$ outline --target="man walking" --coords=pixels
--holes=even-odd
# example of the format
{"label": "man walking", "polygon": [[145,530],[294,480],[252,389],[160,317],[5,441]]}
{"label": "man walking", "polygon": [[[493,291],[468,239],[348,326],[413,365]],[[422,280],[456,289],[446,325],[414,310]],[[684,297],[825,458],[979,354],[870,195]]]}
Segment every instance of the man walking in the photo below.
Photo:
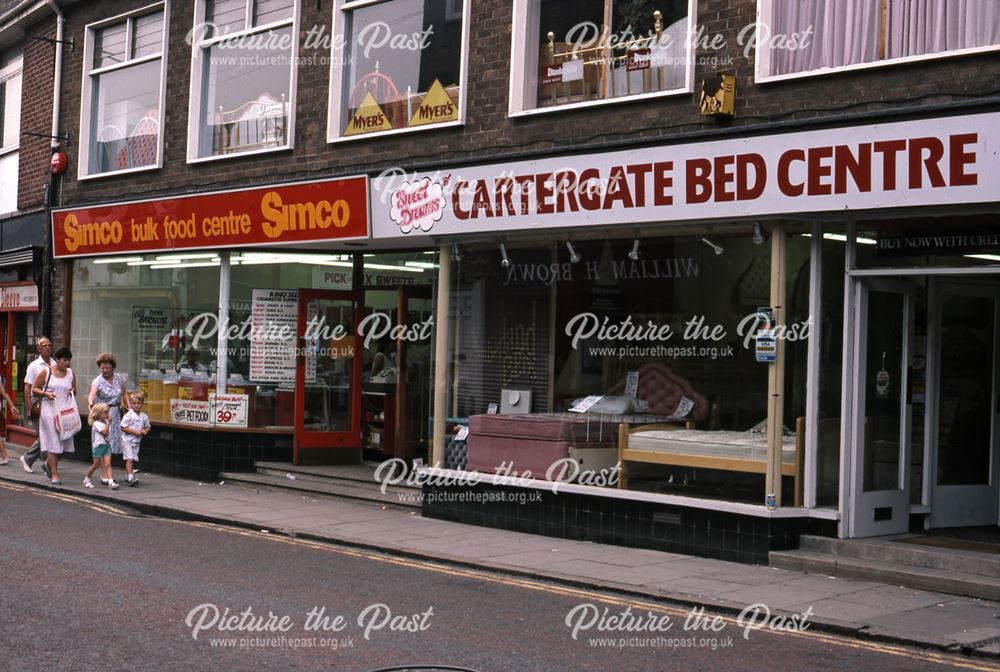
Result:
{"label": "man walking", "polygon": [[[48,337],[44,336],[37,340],[38,358],[29,363],[24,379],[24,392],[25,410],[23,416],[27,426],[32,427],[37,431],[37,419],[31,417],[30,409],[33,401],[31,391],[33,383],[38,374],[48,366],[54,364],[52,357],[52,342]],[[48,471],[42,453],[39,440],[37,438],[28,450],[20,459],[23,469],[31,474],[33,464],[40,459],[42,471]]]}

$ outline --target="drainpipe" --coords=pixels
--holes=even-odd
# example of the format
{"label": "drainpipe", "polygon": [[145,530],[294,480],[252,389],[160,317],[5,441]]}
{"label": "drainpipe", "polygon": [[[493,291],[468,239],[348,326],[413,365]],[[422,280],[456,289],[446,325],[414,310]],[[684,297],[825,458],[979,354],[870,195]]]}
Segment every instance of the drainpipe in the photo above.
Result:
{"label": "drainpipe", "polygon": [[[50,226],[51,208],[59,203],[58,178],[50,173],[50,180],[45,197],[46,219],[44,239],[45,243],[45,250],[43,254],[43,268],[40,307],[42,327],[42,334],[47,335],[51,338],[58,338],[52,331],[53,317],[52,312],[53,306],[54,260]],[[65,17],[54,0],[45,1],[56,17],[57,23],[53,80],[53,108],[51,134],[51,147],[54,152],[60,147],[62,70]],[[71,297],[65,297],[68,302]]]}
{"label": "drainpipe", "polygon": [[51,141],[53,149],[59,147],[59,143],[61,119],[61,95],[62,73],[63,45],[65,25],[65,17],[54,0],[46,0],[47,5],[51,8],[57,19],[57,28],[55,48],[55,58],[53,92],[53,114],[51,135],[53,136]]}

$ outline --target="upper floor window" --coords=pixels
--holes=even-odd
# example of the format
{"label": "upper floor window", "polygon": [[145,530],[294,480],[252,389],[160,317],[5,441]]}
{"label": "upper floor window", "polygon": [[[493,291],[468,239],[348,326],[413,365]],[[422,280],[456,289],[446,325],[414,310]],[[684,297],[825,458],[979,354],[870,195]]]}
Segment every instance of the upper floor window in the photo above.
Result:
{"label": "upper floor window", "polygon": [[761,0],[760,17],[757,32],[759,79],[793,75],[824,70],[867,66],[1000,47],[1000,2],[994,0],[812,0]]}
{"label": "upper floor window", "polygon": [[19,49],[0,53],[0,153],[19,147],[22,74],[22,53]]}
{"label": "upper floor window", "polygon": [[515,0],[514,9],[510,112],[515,114],[547,108],[578,106],[610,101],[691,91],[693,65],[691,45],[694,25],[694,0]]}
{"label": "upper floor window", "polygon": [[85,65],[81,117],[79,174],[81,178],[137,169],[155,168],[161,166],[162,138],[161,134],[165,73],[166,4],[162,3],[129,14],[87,26],[84,57]]}
{"label": "upper floor window", "polygon": [[295,0],[197,0],[196,19],[191,35],[193,58],[189,121],[188,161],[239,154],[286,149],[292,147],[295,91],[295,64],[298,50],[296,26],[297,10]]}
{"label": "upper floor window", "polygon": [[20,48],[0,53],[0,213],[8,213],[17,210],[19,162],[18,150],[19,146],[21,107],[22,60]]}
{"label": "upper floor window", "polygon": [[335,2],[332,62],[329,140],[368,134],[461,123],[464,118],[464,90],[468,20],[468,0],[356,0],[348,2]]}

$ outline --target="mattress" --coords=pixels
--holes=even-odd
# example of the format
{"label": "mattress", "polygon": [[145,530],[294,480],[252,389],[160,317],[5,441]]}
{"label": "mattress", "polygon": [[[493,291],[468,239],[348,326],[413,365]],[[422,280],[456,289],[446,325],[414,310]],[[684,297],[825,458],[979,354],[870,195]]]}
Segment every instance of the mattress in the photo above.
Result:
{"label": "mattress", "polygon": [[[767,435],[742,431],[715,431],[682,429],[673,431],[667,430],[652,430],[630,434],[628,444],[630,450],[653,451],[667,453],[763,461],[767,459]],[[796,439],[794,435],[782,437],[782,462],[794,463],[796,455]]]}
{"label": "mattress", "polygon": [[618,416],[592,416],[584,414],[567,413],[565,414],[486,414],[474,415],[469,419],[470,436],[481,435],[501,436],[511,439],[530,439],[547,441],[588,442],[613,441],[617,435]]}
{"label": "mattress", "polygon": [[611,453],[616,452],[618,425],[623,416],[595,415],[570,413],[554,414],[522,414],[518,415],[484,414],[471,416],[469,424],[467,463],[469,469],[495,474],[498,470],[519,475],[545,479],[547,470],[555,463],[570,457],[570,449],[603,449]]}

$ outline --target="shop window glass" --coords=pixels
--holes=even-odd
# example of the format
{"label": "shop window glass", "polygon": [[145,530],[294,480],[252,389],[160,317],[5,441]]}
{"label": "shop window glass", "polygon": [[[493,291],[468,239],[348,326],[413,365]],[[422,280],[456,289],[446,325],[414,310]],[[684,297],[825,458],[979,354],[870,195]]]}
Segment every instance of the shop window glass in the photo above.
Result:
{"label": "shop window glass", "polygon": [[688,90],[691,61],[688,40],[690,3],[680,0],[664,3],[641,0],[521,0],[526,23],[515,25],[515,47],[523,58],[523,71],[513,73],[515,88],[524,98],[513,101],[512,110],[518,111],[635,96]]}
{"label": "shop window glass", "polygon": [[89,29],[87,35],[90,56],[83,96],[84,138],[81,144],[81,174],[92,175],[157,166],[160,160],[163,78],[164,12],[162,7],[156,11],[134,15],[113,24]]}
{"label": "shop window glass", "polygon": [[[840,240],[826,238],[822,244],[822,270],[821,289],[822,319],[813,327],[813,332],[820,340],[819,382],[819,414],[817,436],[817,453],[816,502],[818,506],[837,506],[839,501],[840,482],[841,430],[843,403],[843,359],[845,243]],[[842,235],[842,231],[838,231],[835,235]]]}
{"label": "shop window glass", "polygon": [[[247,395],[247,427],[290,430],[294,422],[294,357],[285,371],[253,364],[262,355],[261,342],[254,342],[251,328],[254,303],[265,290],[287,291],[286,300],[296,306],[298,289],[353,290],[353,255],[313,253],[231,251],[229,310],[230,337],[224,353],[219,351],[216,328],[221,258],[215,252],[191,252],[81,260],[74,264],[72,339],[76,372],[87,384],[99,373],[93,359],[102,351],[113,351],[119,362],[118,371],[127,374],[130,388],[147,392],[147,412],[155,422],[171,422],[171,398],[205,403],[215,391],[219,364],[225,360],[228,394]],[[429,320],[432,312],[432,289],[437,273],[434,254],[408,253],[365,255],[363,278],[371,296],[366,295],[365,316],[383,312],[395,326],[401,305],[406,312],[403,321],[412,325]],[[395,348],[408,391],[404,405],[397,412],[405,418],[403,438],[424,448],[429,437],[432,329],[416,330],[416,337]],[[366,383],[371,379],[375,355],[392,339],[386,324],[372,320],[363,361]]]}
{"label": "shop window glass", "polygon": [[[352,288],[352,255],[315,255],[262,252],[233,252],[231,258],[229,318],[232,325],[250,324],[255,303],[270,290],[286,290],[286,301],[293,305],[297,302],[297,290],[304,288],[348,290]],[[281,370],[259,364],[269,347],[247,335],[249,330],[240,330],[240,337],[230,339],[227,348],[228,385],[232,392],[249,395],[250,416],[248,420],[251,427],[268,428],[280,427],[289,428],[294,424],[294,361],[289,360],[287,369]]]}
{"label": "shop window glass", "polygon": [[[184,333],[186,325],[199,314],[218,314],[219,260],[211,253],[191,253],[181,260],[168,254],[83,260],[73,263],[72,328],[73,367],[78,377],[80,391],[86,390],[99,372],[94,360],[99,353],[109,350],[117,357],[117,372],[126,374],[130,390],[142,389],[147,399],[145,411],[153,422],[170,421],[170,399],[189,399],[206,402],[214,385],[208,378],[214,367],[214,340],[193,345]],[[81,412],[86,412],[86,393],[78,396]]]}
{"label": "shop window glass", "polygon": [[868,0],[763,0],[769,12],[768,33],[781,39],[762,40],[758,43],[770,45],[770,75],[781,75],[959,51],[1000,45],[1000,3],[977,0],[888,0],[881,3]]}
{"label": "shop window glass", "polygon": [[[755,460],[766,457],[768,365],[756,360],[756,310],[770,302],[770,244],[754,244],[750,236],[711,236],[707,243],[699,237],[641,238],[637,251],[632,240],[576,241],[572,246],[580,261],[573,263],[564,242],[548,245],[506,245],[510,265],[503,266],[497,246],[464,247],[452,274],[449,368],[453,385],[448,414],[460,420],[489,414],[492,406],[503,413],[524,413],[551,418],[587,418],[595,448],[617,439],[603,434],[621,421],[637,425],[666,421],[695,432],[692,455],[708,455],[715,451]],[[683,466],[631,464],[629,488],[763,503],[763,482],[759,474]],[[790,413],[800,413],[804,405],[804,364],[793,367]],[[796,417],[786,417],[785,461],[794,460]],[[604,397],[595,409],[585,414],[566,413],[590,395]],[[475,434],[468,448],[472,468],[493,472],[478,459]],[[628,392],[630,373],[638,374],[634,398]],[[791,256],[801,266],[808,253],[796,248]],[[792,479],[785,479],[790,502]],[[508,393],[520,391],[516,402]],[[793,309],[795,320],[803,311]]]}
{"label": "shop window glass", "polygon": [[192,80],[191,115],[197,119],[194,137],[189,139],[189,158],[195,159],[287,148],[291,146],[294,105],[294,67],[297,48],[295,25],[295,3],[291,0],[222,0],[198,5],[205,18],[201,30],[194,31],[195,75]]}
{"label": "shop window glass", "polygon": [[[799,325],[808,324],[811,335],[812,325],[810,310],[811,239],[800,235],[793,231],[787,236],[786,253],[786,298],[785,323]],[[789,431],[796,431],[795,423],[800,417],[805,423],[809,339],[787,339],[785,343],[785,377],[783,421]],[[769,244],[770,230],[766,226],[762,229],[766,239],[764,244]],[[790,498],[783,497],[783,504],[792,503]]]}
{"label": "shop window glass", "polygon": [[345,3],[335,10],[335,30],[341,30],[344,37],[341,56],[334,55],[335,84],[332,91],[331,111],[336,117],[334,137],[352,136],[398,129],[415,128],[459,121],[462,115],[462,85],[465,4],[451,0],[388,0],[375,3]]}

